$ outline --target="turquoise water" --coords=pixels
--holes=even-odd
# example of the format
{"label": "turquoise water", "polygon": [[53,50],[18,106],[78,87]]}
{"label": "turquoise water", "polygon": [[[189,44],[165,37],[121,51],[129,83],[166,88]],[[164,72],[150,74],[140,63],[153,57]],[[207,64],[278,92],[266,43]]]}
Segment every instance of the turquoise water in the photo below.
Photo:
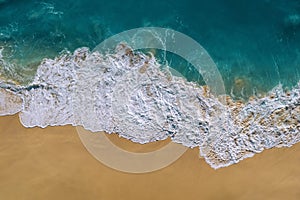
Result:
{"label": "turquoise water", "polygon": [[[300,79],[300,0],[255,0],[251,1],[241,0],[219,0],[203,1],[182,0],[122,1],[117,0],[103,1],[99,0],[95,1],[72,0],[60,1],[56,0],[39,2],[40,1],[2,0],[0,4],[0,46],[4,47],[3,53],[4,59],[15,65],[7,67],[0,63],[0,71],[3,75],[23,83],[30,81],[40,61],[46,57],[54,57],[65,50],[73,51],[77,48],[86,46],[92,49],[102,41],[110,36],[129,29],[148,26],[168,27],[186,34],[199,42],[210,54],[216,63],[225,81],[227,92],[238,96],[250,96],[255,89],[258,93],[268,91],[279,83],[289,87],[295,85]],[[181,66],[177,68],[188,78],[196,81],[195,70],[191,67]]]}

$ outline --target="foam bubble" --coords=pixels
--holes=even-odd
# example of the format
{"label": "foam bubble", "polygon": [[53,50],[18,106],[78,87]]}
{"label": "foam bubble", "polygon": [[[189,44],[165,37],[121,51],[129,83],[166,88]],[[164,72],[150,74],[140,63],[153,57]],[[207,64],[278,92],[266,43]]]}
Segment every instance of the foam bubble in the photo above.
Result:
{"label": "foam bubble", "polygon": [[169,137],[175,142],[192,148],[199,147],[201,156],[214,168],[225,167],[273,147],[288,147],[300,141],[300,83],[287,93],[279,86],[275,88],[264,98],[254,98],[246,103],[233,101],[227,96],[227,104],[222,103],[219,98],[210,93],[209,88],[191,82],[187,82],[184,78],[172,76],[168,69],[162,70],[154,57],[133,51],[125,45],[119,45],[115,53],[104,55],[97,52],[92,53],[86,48],[77,49],[73,54],[64,54],[55,59],[45,59],[39,67],[33,82],[27,86],[1,85],[0,114],[2,115],[20,112],[20,120],[25,127],[38,127],[56,126],[69,124],[83,127],[94,132],[103,131],[110,133],[115,132],[123,137],[139,143],[145,143],[165,139]]}

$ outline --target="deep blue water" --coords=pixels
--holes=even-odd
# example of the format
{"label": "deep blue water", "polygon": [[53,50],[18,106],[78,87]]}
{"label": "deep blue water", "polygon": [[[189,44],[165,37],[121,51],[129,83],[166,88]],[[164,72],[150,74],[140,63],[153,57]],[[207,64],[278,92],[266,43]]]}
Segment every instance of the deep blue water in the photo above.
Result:
{"label": "deep blue water", "polygon": [[[259,91],[268,91],[279,83],[289,86],[296,84],[300,79],[300,0],[212,0],[208,1],[200,0],[178,0],[174,1],[166,0],[137,1],[133,0],[122,1],[118,0],[102,1],[67,0],[63,1],[56,0],[34,1],[10,0],[0,0],[0,46],[5,46],[4,57],[11,62],[17,63],[18,72],[22,78],[34,71],[40,60],[45,57],[54,57],[64,50],[72,51],[79,47],[87,46],[92,49],[99,43],[110,36],[129,29],[148,26],[155,26],[171,28],[186,34],[199,42],[211,55],[220,70],[227,87],[228,93],[232,87],[237,95],[243,87],[245,95],[250,95],[255,87]],[[187,77],[193,75],[193,70],[184,72]],[[5,69],[0,70],[5,74]]]}

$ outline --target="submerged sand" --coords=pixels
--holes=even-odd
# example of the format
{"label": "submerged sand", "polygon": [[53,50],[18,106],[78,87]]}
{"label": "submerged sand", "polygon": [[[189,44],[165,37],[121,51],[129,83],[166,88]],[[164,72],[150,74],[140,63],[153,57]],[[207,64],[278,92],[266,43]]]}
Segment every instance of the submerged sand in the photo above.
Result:
{"label": "submerged sand", "polygon": [[[0,117],[0,199],[8,200],[13,199],[99,199],[112,200],[141,199],[145,200],[150,199],[162,200],[171,199],[221,199],[237,199],[241,200],[252,199],[300,199],[300,143],[290,148],[279,148],[268,150],[242,161],[238,164],[216,170],[212,169],[204,160],[198,157],[199,150],[197,148],[188,150],[181,158],[168,167],[155,172],[143,174],[131,174],[119,172],[104,166],[90,155],[82,144],[74,127],[70,126],[26,129],[20,123],[17,115],[13,116]],[[147,152],[165,145],[168,141],[157,142],[144,145],[132,143],[113,134],[108,137],[116,144],[125,149],[136,152]]]}

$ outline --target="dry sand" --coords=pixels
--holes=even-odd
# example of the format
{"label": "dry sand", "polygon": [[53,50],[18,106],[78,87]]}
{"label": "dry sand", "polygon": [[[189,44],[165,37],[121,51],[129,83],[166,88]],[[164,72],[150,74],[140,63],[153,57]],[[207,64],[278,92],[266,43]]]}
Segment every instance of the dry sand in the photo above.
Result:
{"label": "dry sand", "polygon": [[[90,155],[80,141],[75,128],[71,126],[26,129],[19,123],[18,116],[0,117],[0,200],[45,199],[78,199],[117,200],[121,199],[140,200],[161,200],[194,199],[231,200],[288,199],[300,199],[300,144],[295,145],[291,148],[272,149],[245,160],[238,164],[217,170],[210,168],[203,159],[198,159],[198,149],[189,150],[178,160],[168,167],[155,172],[144,174],[128,174],[113,170],[103,165]],[[109,138],[116,144],[128,150],[139,152],[143,152],[158,148],[169,141],[166,141],[144,145],[133,144],[112,134]]]}

